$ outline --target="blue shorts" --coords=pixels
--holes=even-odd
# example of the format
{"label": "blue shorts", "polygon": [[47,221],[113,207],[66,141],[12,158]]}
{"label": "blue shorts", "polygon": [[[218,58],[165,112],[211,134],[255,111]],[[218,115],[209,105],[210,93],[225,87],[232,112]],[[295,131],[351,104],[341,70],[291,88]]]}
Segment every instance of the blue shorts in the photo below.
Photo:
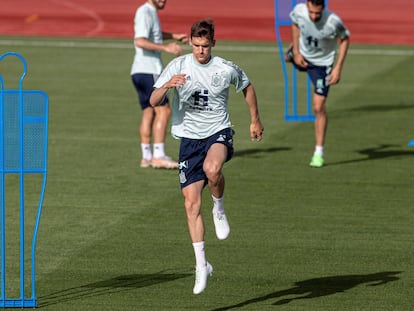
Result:
{"label": "blue shorts", "polygon": [[294,62],[293,58],[293,54],[290,49],[287,54],[295,68],[300,71],[305,71],[308,75],[311,80],[314,87],[314,93],[322,96],[327,97],[329,90],[329,86],[327,78],[332,70],[333,65],[327,66],[317,66],[310,62],[305,59],[308,64],[306,68],[299,66]]}
{"label": "blue shorts", "polygon": [[327,78],[332,70],[332,65],[330,66],[317,66],[309,62],[308,63],[308,67],[307,65],[306,71],[311,80],[314,87],[314,93],[315,93],[322,96],[327,97],[329,90],[330,86],[329,86]]}
{"label": "blue shorts", "polygon": [[202,167],[208,151],[213,144],[218,143],[224,144],[227,147],[228,151],[226,162],[232,158],[234,152],[233,145],[233,132],[231,128],[226,128],[205,139],[196,139],[182,138],[181,140],[179,156],[179,177],[181,189],[193,183],[201,180],[205,181],[204,185],[207,185],[207,177]]}
{"label": "blue shorts", "polygon": [[[138,98],[142,109],[143,110],[151,106],[149,102],[150,97],[152,93],[154,84],[157,79],[158,79],[158,75],[149,74],[143,73],[136,73],[131,76],[134,86],[138,94]],[[167,95],[159,106],[166,105],[168,102],[168,98]]]}

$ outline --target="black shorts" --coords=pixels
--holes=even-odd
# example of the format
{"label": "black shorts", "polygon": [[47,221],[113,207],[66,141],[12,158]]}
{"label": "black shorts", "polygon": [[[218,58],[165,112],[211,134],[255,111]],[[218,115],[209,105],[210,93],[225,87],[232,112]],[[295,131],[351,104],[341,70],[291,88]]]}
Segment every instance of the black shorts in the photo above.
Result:
{"label": "black shorts", "polygon": [[[149,102],[150,97],[152,93],[155,81],[158,79],[158,75],[149,74],[143,73],[136,73],[131,76],[133,84],[137,92],[139,101],[142,109],[143,110],[151,106]],[[168,97],[166,96],[161,103],[160,106],[168,104]]]}
{"label": "black shorts", "polygon": [[292,63],[297,70],[307,72],[308,75],[314,87],[314,93],[322,96],[327,97],[330,87],[328,83],[327,77],[328,77],[332,70],[333,65],[327,66],[318,66],[312,63],[305,59],[308,64],[306,68],[299,66],[294,62],[292,50],[288,50],[287,54]]}
{"label": "black shorts", "polygon": [[332,70],[332,66],[318,66],[308,62],[308,67],[307,65],[306,71],[311,80],[314,87],[314,93],[315,93],[322,96],[327,97],[329,90],[330,87],[328,83],[328,79],[327,79],[329,75]]}
{"label": "black shorts", "polygon": [[208,151],[211,146],[216,143],[224,144],[228,149],[228,153],[226,162],[232,158],[234,152],[233,145],[233,132],[231,128],[226,128],[205,139],[196,139],[182,138],[181,140],[179,156],[179,176],[181,188],[198,181],[203,180],[207,183],[207,178],[203,168],[203,164]]}

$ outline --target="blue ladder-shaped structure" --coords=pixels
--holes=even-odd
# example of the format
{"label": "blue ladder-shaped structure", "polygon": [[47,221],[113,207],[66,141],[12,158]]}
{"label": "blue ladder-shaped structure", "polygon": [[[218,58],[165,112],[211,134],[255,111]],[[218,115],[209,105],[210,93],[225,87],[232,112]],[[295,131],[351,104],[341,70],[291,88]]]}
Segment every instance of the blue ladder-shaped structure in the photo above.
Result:
{"label": "blue ladder-shaped structure", "polygon": [[[23,63],[23,72],[20,77],[18,89],[5,89],[5,82],[0,71],[0,181],[1,194],[0,227],[0,264],[1,268],[0,283],[0,308],[37,308],[37,300],[35,287],[36,283],[36,272],[35,257],[36,243],[46,184],[47,168],[48,124],[48,95],[42,91],[30,90],[23,90],[23,80],[27,71],[27,63],[21,55],[15,52],[8,52],[0,56],[0,63],[7,57],[16,57]],[[18,208],[19,225],[10,225],[18,231],[19,247],[19,279],[15,282],[20,284],[18,297],[8,297],[7,272],[8,274],[7,264],[11,258],[6,253],[14,244],[7,239],[6,232],[7,221],[6,216],[6,178],[8,174],[18,175],[19,181],[19,207],[7,206],[8,209]],[[25,240],[26,236],[25,227],[25,174],[42,174],[42,183],[36,216],[33,227],[33,234],[31,238],[31,248],[27,253],[30,257],[30,270],[26,274],[25,263]]]}
{"label": "blue ladder-shaped structure", "polygon": [[[306,78],[306,113],[301,115],[298,111],[297,86],[297,71],[292,65],[292,71],[289,77],[287,66],[284,57],[283,43],[280,31],[281,27],[289,27],[293,24],[290,19],[289,14],[297,3],[305,2],[307,0],[274,0],[275,16],[275,31],[282,68],[284,81],[285,82],[284,87],[285,115],[284,117],[285,121],[294,121],[298,122],[309,121],[314,121],[315,117],[312,111],[312,90],[311,82],[309,77]],[[328,1],[325,0],[325,7],[328,7]]]}

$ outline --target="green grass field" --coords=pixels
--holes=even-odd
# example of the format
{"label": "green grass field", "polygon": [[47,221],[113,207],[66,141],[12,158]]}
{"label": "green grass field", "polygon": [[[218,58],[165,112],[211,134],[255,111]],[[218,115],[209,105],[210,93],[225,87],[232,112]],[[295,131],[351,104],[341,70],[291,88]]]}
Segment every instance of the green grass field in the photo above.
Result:
{"label": "green grass field", "polygon": [[[139,168],[140,150],[137,132],[140,112],[129,74],[133,51],[130,41],[17,38],[0,38],[0,52],[17,51],[28,61],[28,71],[23,87],[48,92],[50,102],[48,180],[38,240],[37,257],[37,294],[40,310],[297,310],[412,310],[414,293],[414,209],[414,148],[406,146],[414,137],[414,55],[412,47],[351,45],[340,85],[332,87],[328,102],[329,126],[326,147],[326,167],[312,170],[308,165],[314,147],[313,123],[284,122],[283,82],[276,44],[224,42],[217,45],[214,53],[236,62],[246,71],[256,88],[265,131],[263,141],[255,144],[249,140],[249,114],[241,94],[232,93],[230,103],[235,132],[235,157],[224,168],[227,183],[225,204],[232,231],[228,241],[218,241],[215,237],[211,214],[211,200],[207,190],[204,196],[207,258],[216,269],[205,292],[198,296],[192,295],[194,256],[186,225],[183,204],[176,172]],[[20,64],[12,59],[0,65],[1,72],[12,89],[21,70]],[[167,153],[177,158],[179,143],[168,134]],[[11,260],[10,292],[16,291],[17,276],[15,261]],[[8,230],[12,231],[18,225],[12,216]],[[12,254],[17,242],[7,240]],[[36,189],[36,178],[32,177],[30,189]],[[37,192],[27,194],[35,203]],[[17,184],[12,175],[8,184]]]}

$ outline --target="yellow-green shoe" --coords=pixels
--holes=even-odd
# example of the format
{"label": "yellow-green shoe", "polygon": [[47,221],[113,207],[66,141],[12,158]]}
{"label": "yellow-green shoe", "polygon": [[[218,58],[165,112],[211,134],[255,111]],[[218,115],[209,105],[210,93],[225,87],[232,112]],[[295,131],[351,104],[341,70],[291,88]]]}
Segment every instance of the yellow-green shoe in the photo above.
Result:
{"label": "yellow-green shoe", "polygon": [[324,164],[324,160],[322,156],[320,155],[313,155],[312,160],[311,158],[310,166],[315,168],[319,168],[323,166]]}

